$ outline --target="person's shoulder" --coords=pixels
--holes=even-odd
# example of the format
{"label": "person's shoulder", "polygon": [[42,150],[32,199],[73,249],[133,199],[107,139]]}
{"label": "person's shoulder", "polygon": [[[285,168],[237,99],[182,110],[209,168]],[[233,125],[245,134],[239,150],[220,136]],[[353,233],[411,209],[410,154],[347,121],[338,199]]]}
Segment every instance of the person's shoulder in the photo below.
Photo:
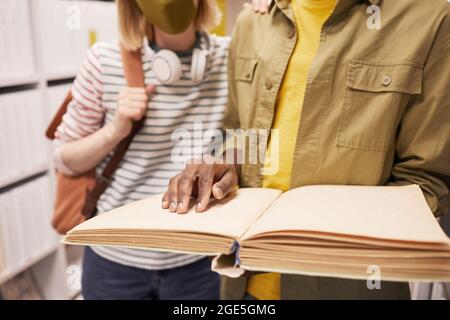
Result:
{"label": "person's shoulder", "polygon": [[277,13],[276,8],[271,10],[265,14],[255,13],[252,6],[248,4],[239,14],[233,29],[231,47],[231,54],[238,48],[242,49],[243,48],[257,50],[257,47],[260,46],[268,40],[267,36],[273,29],[278,30],[277,23],[274,23],[274,15]]}
{"label": "person's shoulder", "polygon": [[252,7],[250,5],[248,6],[243,8],[239,14],[238,14],[235,25],[235,30],[247,30],[253,26],[260,15],[255,13]]}
{"label": "person's shoulder", "polygon": [[412,19],[408,19],[420,25],[421,21],[430,20],[437,18],[449,17],[450,13],[450,2],[447,0],[417,0],[413,1],[383,1],[381,4],[381,13],[383,16],[383,12],[395,14],[402,17],[402,19],[406,19],[409,17]]}
{"label": "person's shoulder", "polygon": [[433,12],[439,15],[444,15],[448,16],[450,12],[450,2],[447,0],[436,0],[432,1],[422,0],[415,0],[412,5],[418,7],[416,8],[422,10],[423,13],[429,12],[429,13]]}
{"label": "person's shoulder", "polygon": [[106,59],[121,60],[121,55],[119,41],[117,40],[112,40],[108,41],[99,41],[95,43],[90,47],[89,52],[94,55],[97,60],[98,60],[100,64]]}
{"label": "person's shoulder", "polygon": [[448,0],[436,0],[432,1],[422,0],[417,0],[413,2],[415,5],[420,6],[421,9],[425,9],[425,6],[428,10],[432,11],[436,11],[438,13],[445,14],[443,15],[449,16],[450,12],[450,1]]}
{"label": "person's shoulder", "polygon": [[444,33],[449,33],[450,11],[450,3],[446,0],[416,0],[414,1],[382,1],[380,4],[380,11],[382,24],[387,27],[387,30],[393,30],[393,35],[397,34],[400,25],[405,37],[411,37],[411,41],[417,38],[417,35],[430,38],[440,35]]}
{"label": "person's shoulder", "polygon": [[411,10],[415,10],[413,16],[415,17],[414,22],[415,26],[421,28],[425,26],[430,26],[430,30],[436,31],[436,35],[439,35],[439,39],[447,39],[447,46],[449,45],[448,42],[450,38],[450,2],[447,0],[437,0],[433,1],[421,0],[415,0],[411,5]]}
{"label": "person's shoulder", "polygon": [[450,0],[437,0],[435,4],[437,12],[438,11],[439,12],[443,19],[443,23],[448,29],[450,26]]}

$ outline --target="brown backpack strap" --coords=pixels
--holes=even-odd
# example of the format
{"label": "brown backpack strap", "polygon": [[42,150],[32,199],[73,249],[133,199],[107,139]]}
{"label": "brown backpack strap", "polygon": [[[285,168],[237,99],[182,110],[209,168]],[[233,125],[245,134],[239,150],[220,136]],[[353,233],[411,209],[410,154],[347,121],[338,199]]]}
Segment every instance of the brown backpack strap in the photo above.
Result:
{"label": "brown backpack strap", "polygon": [[61,123],[63,117],[67,110],[68,105],[72,99],[73,98],[71,93],[71,89],[69,91],[63,102],[47,129],[45,134],[48,139],[53,140],[55,139],[55,134],[58,127]]}
{"label": "brown backpack strap", "polygon": [[[86,201],[82,210],[83,215],[89,218],[95,215],[98,200],[109,185],[112,177],[118,167],[136,134],[142,127],[145,121],[145,116],[139,121],[133,122],[132,131],[126,138],[119,143],[110,161],[108,162],[101,175],[96,177],[95,185],[91,190],[87,190]],[[126,50],[121,44],[121,52],[125,75],[126,80],[128,87],[145,87],[145,80],[143,70],[141,55],[141,50],[132,51]]]}

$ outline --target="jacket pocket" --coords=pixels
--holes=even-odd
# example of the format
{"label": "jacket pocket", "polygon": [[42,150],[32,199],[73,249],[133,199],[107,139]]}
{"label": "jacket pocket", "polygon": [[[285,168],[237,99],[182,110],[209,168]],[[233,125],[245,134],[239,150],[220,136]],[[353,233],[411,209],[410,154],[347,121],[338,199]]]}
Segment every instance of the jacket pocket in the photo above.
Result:
{"label": "jacket pocket", "polygon": [[236,97],[236,103],[238,107],[240,127],[244,129],[252,127],[255,116],[259,98],[258,93],[258,85],[259,75],[258,73],[259,57],[248,57],[238,56],[234,62],[234,74],[230,80],[234,81],[233,85],[234,87],[234,94]]}
{"label": "jacket pocket", "polygon": [[259,59],[257,58],[239,57],[236,59],[235,74],[235,80],[240,81],[248,82],[252,82],[255,74],[256,67],[258,63]]}
{"label": "jacket pocket", "polygon": [[404,109],[411,95],[421,94],[422,82],[422,67],[415,63],[407,61],[406,62],[390,63],[371,61],[352,60],[349,64],[342,108],[339,120],[339,127],[337,141],[338,147],[350,148],[371,151],[384,152],[394,145],[397,129]]}

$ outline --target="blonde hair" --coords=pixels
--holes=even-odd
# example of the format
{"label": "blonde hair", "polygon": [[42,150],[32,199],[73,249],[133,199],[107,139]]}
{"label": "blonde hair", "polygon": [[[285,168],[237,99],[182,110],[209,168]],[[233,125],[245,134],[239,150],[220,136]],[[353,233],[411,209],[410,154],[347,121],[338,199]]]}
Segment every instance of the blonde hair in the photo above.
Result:
{"label": "blonde hair", "polygon": [[[119,25],[120,42],[129,50],[136,50],[143,46],[144,37],[147,37],[151,41],[153,37],[152,32],[152,28],[150,24],[148,24],[137,3],[136,0],[116,0],[117,4]],[[210,30],[219,24],[221,19],[221,12],[217,3],[216,0],[198,0],[198,4],[197,15],[194,22],[195,28],[200,31],[206,31]]]}

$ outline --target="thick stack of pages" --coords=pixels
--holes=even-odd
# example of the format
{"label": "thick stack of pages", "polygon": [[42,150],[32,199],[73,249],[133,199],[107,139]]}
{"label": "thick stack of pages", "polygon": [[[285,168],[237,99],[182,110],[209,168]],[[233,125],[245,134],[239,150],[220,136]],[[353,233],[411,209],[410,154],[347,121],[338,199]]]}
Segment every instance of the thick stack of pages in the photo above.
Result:
{"label": "thick stack of pages", "polygon": [[333,186],[306,186],[283,193],[277,190],[258,188],[241,189],[225,200],[215,203],[204,213],[195,213],[192,207],[188,214],[179,215],[160,208],[161,195],[153,196],[100,215],[80,225],[67,234],[64,241],[73,244],[122,246],[219,256],[214,262],[214,270],[225,275],[238,276],[245,270],[317,275],[358,279],[366,279],[373,266],[379,268],[382,280],[421,281],[450,280],[450,242],[433,216],[418,186],[387,187]]}
{"label": "thick stack of pages", "polygon": [[152,196],[146,199],[132,203],[98,216],[83,223],[72,230],[66,236],[64,241],[68,243],[90,245],[107,245],[146,248],[158,250],[209,255],[227,254],[232,252],[235,241],[247,230],[278,196],[281,192],[270,189],[242,189],[220,202],[213,203],[205,213],[195,213],[193,208],[186,214],[177,214],[161,209],[161,203],[162,195]]}

